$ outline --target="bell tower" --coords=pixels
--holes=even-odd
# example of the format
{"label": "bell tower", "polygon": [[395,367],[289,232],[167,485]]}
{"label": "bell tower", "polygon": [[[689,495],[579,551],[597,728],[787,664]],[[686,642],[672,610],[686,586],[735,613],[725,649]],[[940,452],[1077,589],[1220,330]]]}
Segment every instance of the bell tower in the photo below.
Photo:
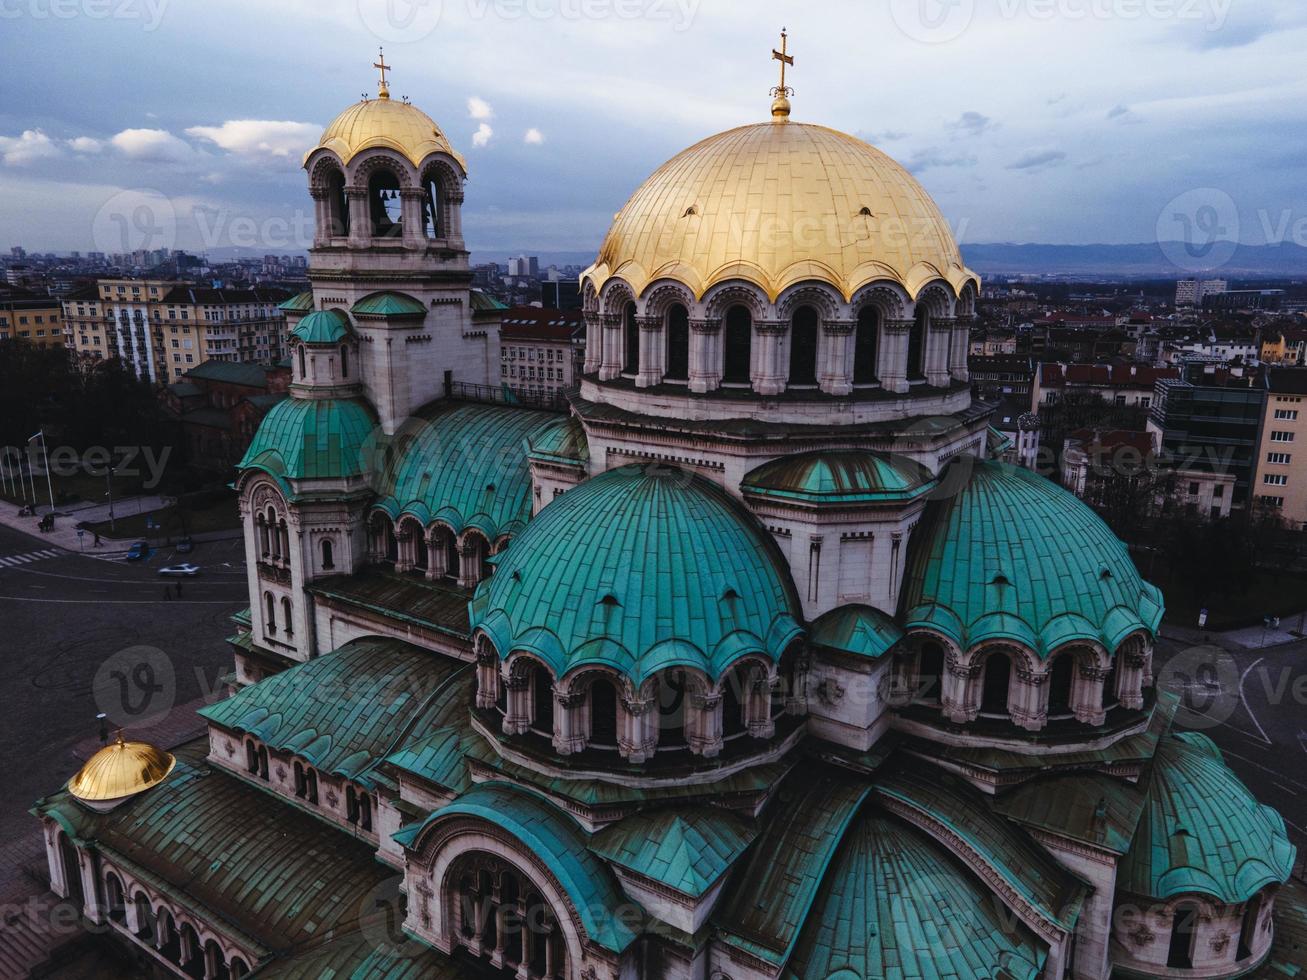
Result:
{"label": "bell tower", "polygon": [[422,406],[444,397],[450,384],[488,385],[497,380],[498,331],[472,322],[471,273],[460,220],[467,166],[434,120],[404,98],[392,100],[384,53],[374,66],[381,72],[376,98],[365,97],[335,119],[303,161],[315,207],[315,232],[309,267],[314,311],[338,310],[349,317],[359,346],[358,380],[377,411],[383,430],[390,434]]}

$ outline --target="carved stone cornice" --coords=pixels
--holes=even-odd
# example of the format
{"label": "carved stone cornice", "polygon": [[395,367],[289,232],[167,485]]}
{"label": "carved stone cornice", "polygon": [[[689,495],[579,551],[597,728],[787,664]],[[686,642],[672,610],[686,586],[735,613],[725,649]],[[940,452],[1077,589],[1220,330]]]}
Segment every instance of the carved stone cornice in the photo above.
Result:
{"label": "carved stone cornice", "polygon": [[759,335],[768,336],[778,336],[787,333],[789,329],[789,323],[785,321],[775,320],[759,320],[754,323],[754,328]]}
{"label": "carved stone cornice", "polygon": [[855,321],[835,320],[823,320],[823,332],[833,336],[843,336],[850,335],[854,332],[856,325]]}
{"label": "carved stone cornice", "polygon": [[720,318],[705,318],[703,319],[690,319],[689,325],[692,332],[698,334],[714,334],[721,330],[722,322]]}
{"label": "carved stone cornice", "polygon": [[945,332],[952,331],[955,327],[957,322],[955,318],[937,317],[932,317],[929,322],[932,331]]}
{"label": "carved stone cornice", "polygon": [[883,322],[883,329],[886,334],[893,335],[905,334],[910,331],[915,324],[914,320],[896,320],[888,319]]}

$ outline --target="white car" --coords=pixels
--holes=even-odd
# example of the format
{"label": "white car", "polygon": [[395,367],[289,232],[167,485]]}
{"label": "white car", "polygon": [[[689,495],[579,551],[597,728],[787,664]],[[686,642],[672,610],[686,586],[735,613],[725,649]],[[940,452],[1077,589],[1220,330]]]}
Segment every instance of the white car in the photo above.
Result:
{"label": "white car", "polygon": [[159,574],[164,576],[181,577],[185,576],[188,577],[197,575],[200,570],[199,566],[189,563],[181,563],[181,564],[164,567],[159,570]]}

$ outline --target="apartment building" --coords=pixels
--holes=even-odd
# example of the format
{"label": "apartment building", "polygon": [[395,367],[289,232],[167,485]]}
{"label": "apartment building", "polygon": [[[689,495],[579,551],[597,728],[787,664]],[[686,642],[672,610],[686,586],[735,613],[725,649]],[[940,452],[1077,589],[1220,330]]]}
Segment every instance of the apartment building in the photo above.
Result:
{"label": "apartment building", "polygon": [[532,396],[557,396],[576,383],[578,354],[584,343],[584,321],[580,310],[559,310],[530,307],[515,307],[504,312],[500,327],[500,373],[502,384],[517,394]]}
{"label": "apartment building", "polygon": [[42,295],[18,286],[0,287],[0,340],[23,340],[38,346],[64,346],[61,303],[58,299]]}
{"label": "apartment building", "polygon": [[1290,526],[1307,531],[1307,368],[1271,368],[1266,375],[1266,395],[1253,489],[1253,494],[1258,503],[1277,510]]}

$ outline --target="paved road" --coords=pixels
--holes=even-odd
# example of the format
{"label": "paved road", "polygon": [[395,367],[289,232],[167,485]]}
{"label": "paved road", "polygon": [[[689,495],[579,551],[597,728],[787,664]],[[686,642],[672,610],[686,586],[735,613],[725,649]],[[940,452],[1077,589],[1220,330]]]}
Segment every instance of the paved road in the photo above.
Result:
{"label": "paved road", "polygon": [[[25,811],[35,799],[59,787],[77,767],[73,747],[97,734],[96,712],[105,711],[128,731],[167,722],[166,709],[212,694],[218,677],[231,670],[232,656],[223,639],[234,631],[228,617],[248,604],[240,540],[204,543],[186,557],[162,549],[142,564],[92,557],[54,547],[47,536],[31,536],[0,526],[0,709],[3,713],[5,737],[0,738],[0,769],[7,783],[0,797],[0,839],[32,830],[35,822]],[[200,577],[184,580],[182,598],[166,600],[157,568],[186,559],[202,566]]]}
{"label": "paved road", "polygon": [[1307,850],[1307,640],[1261,649],[1243,649],[1216,636],[1216,643],[1187,643],[1165,638],[1158,643],[1155,657],[1158,685],[1182,694],[1184,706],[1177,718],[1178,726],[1202,731],[1216,741],[1228,763],[1261,801],[1276,808],[1287,821],[1292,838],[1301,850]]}

